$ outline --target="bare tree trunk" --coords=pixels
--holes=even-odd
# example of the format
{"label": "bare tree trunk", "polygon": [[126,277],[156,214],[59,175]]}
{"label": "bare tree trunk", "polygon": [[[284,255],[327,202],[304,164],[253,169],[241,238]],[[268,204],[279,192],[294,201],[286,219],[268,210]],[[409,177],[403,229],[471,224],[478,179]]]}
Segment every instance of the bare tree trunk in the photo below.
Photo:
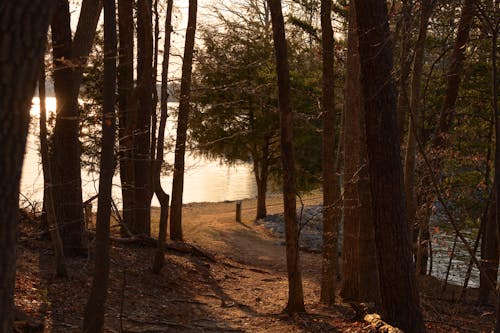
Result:
{"label": "bare tree trunk", "polygon": [[299,232],[296,214],[296,187],[293,142],[293,116],[290,99],[290,81],[287,48],[285,33],[284,22],[280,0],[268,0],[271,15],[274,45],[276,61],[276,69],[278,81],[280,116],[280,130],[281,154],[283,169],[283,191],[287,266],[289,287],[288,294],[288,301],[285,311],[290,315],[301,312],[305,312],[298,243],[299,237]]}
{"label": "bare tree trunk", "polygon": [[56,209],[57,218],[61,231],[65,254],[69,256],[76,256],[84,253],[83,234],[84,226],[81,181],[81,170],[80,161],[81,149],[79,139],[79,114],[78,97],[80,84],[83,73],[83,68],[92,45],[102,4],[99,0],[83,0],[77,29],[73,41],[71,35],[69,5],[68,0],[57,0],[57,7],[51,24],[54,70],[54,89],[58,103],[56,121],[53,137],[52,161],[51,166],[53,170],[52,176],[55,184],[54,191],[54,199],[57,204]]}
{"label": "bare tree trunk", "polygon": [[158,59],[160,35],[160,28],[158,6],[158,0],[149,0],[153,2],[152,13],[154,17],[153,38],[153,50],[152,85],[152,102],[151,125],[150,129],[151,133],[150,142],[150,156],[152,165],[151,168],[151,180],[152,188],[150,200],[153,198],[155,184],[154,180],[156,167],[154,166],[157,149],[157,138],[158,114],[157,110],[159,101],[158,96],[157,85]]}
{"label": "bare tree trunk", "polygon": [[51,26],[51,31],[53,51],[54,73],[54,90],[58,103],[56,119],[52,141],[52,154],[51,163],[54,186],[53,190],[56,207],[56,218],[59,222],[60,230],[63,239],[64,251],[68,256],[75,256],[83,253],[84,247],[82,235],[84,223],[81,186],[80,163],[80,144],[78,138],[78,122],[79,118],[77,101],[73,101],[71,97],[71,85],[73,84],[72,69],[65,61],[72,58],[72,44],[70,22],[69,2],[65,0],[58,0],[56,9]]}
{"label": "bare tree trunk", "polygon": [[135,198],[134,193],[135,183],[134,179],[135,175],[133,159],[133,135],[132,131],[135,126],[134,113],[131,111],[136,107],[132,103],[132,96],[134,76],[134,35],[133,0],[118,0],[119,30],[119,54],[118,77],[118,98],[119,138],[119,153],[120,173],[122,197],[123,223],[127,226],[131,226],[135,225]]}
{"label": "bare tree trunk", "polygon": [[192,68],[196,28],[197,12],[197,0],[189,0],[189,10],[182,70],[182,74],[178,118],[177,123],[175,153],[174,170],[172,190],[172,195],[170,223],[170,239],[183,241],[182,220],[182,210],[184,178],[186,144],[188,121],[190,109],[190,101],[192,74]]}
{"label": "bare tree trunk", "polygon": [[[499,96],[498,85],[497,58],[498,54],[497,44],[498,40],[498,33],[500,28],[500,24],[498,15],[500,8],[500,1],[496,0],[493,4],[493,15],[494,21],[492,27],[492,45],[491,50],[492,72],[491,79],[492,77],[492,96],[493,110],[495,117],[495,195],[495,203],[496,205],[495,210],[496,214],[495,218],[497,227],[497,243],[500,243],[498,239],[500,236],[500,160],[500,110],[498,106],[498,94]],[[497,295],[496,323],[495,324],[495,333],[500,333],[500,295]]]}
{"label": "bare tree trunk", "polygon": [[499,258],[498,247],[497,227],[496,222],[496,193],[493,193],[492,201],[488,203],[488,211],[486,215],[485,227],[482,239],[481,250],[481,267],[483,268],[480,272],[479,303],[485,305],[489,303],[489,298],[490,292],[497,286],[493,283],[497,280]]}
{"label": "bare tree trunk", "polygon": [[168,79],[169,61],[172,27],[172,16],[173,0],[168,0],[165,22],[165,32],[164,53],[162,67],[162,74],[161,97],[160,107],[161,113],[160,118],[155,166],[155,177],[154,181],[155,187],[155,192],[161,206],[159,227],[158,246],[155,255],[152,269],[154,273],[159,273],[164,264],[164,252],[167,230],[169,207],[169,196],[162,187],[161,182],[161,170],[164,160],[164,137],[166,124],[168,116],[168,99],[169,95],[168,88]]}
{"label": "bare tree trunk", "polygon": [[402,24],[400,38],[401,46],[399,64],[400,62],[399,84],[397,104],[398,133],[401,141],[403,136],[405,124],[405,119],[408,113],[409,106],[410,102],[408,97],[409,93],[408,81],[409,79],[411,68],[411,36],[413,21],[412,14],[413,0],[402,0]]}
{"label": "bare tree trunk", "polygon": [[[30,118],[29,111],[46,44],[47,32],[51,14],[56,1],[38,0],[8,0],[2,2],[0,12],[0,49],[3,53],[0,60],[0,141],[0,208],[0,261],[0,333],[11,333],[14,314],[13,296],[14,292],[16,265],[16,247],[19,216],[19,188]],[[25,36],[21,42],[18,36]]]}
{"label": "bare tree trunk", "polygon": [[68,274],[65,262],[64,251],[62,242],[56,217],[55,206],[53,194],[53,182],[51,174],[52,173],[50,163],[48,141],[47,143],[46,110],[46,91],[45,86],[46,82],[45,71],[45,61],[43,56],[38,84],[40,105],[40,118],[39,122],[40,132],[40,145],[44,183],[44,205],[46,213],[47,228],[49,231],[54,249],[56,269],[56,275],[60,277],[67,277]]}
{"label": "bare tree trunk", "polygon": [[257,152],[253,158],[254,164],[254,174],[256,179],[257,191],[257,208],[256,219],[261,219],[267,216],[266,198],[269,169],[269,161],[270,157],[269,146],[269,138],[265,138],[265,141],[262,146],[262,155],[260,159]]}
{"label": "bare tree trunk", "polygon": [[443,104],[440,115],[438,131],[435,140],[434,146],[439,147],[445,141],[445,137],[449,132],[451,128],[461,78],[460,76],[462,71],[465,58],[466,47],[469,41],[469,35],[475,14],[475,9],[474,0],[464,0],[456,38],[455,40],[450,67],[447,74],[447,82],[446,91]]}
{"label": "bare tree trunk", "polygon": [[359,38],[359,44],[366,127],[366,136],[372,200],[372,209],[377,249],[383,312],[387,321],[409,333],[425,332],[412,262],[405,208],[403,181],[398,134],[396,108],[396,99],[393,82],[391,76],[393,65],[386,1],[382,0],[355,1]]}
{"label": "bare tree trunk", "polygon": [[[415,53],[411,83],[411,93],[408,136],[406,153],[405,158],[404,171],[406,206],[407,211],[410,236],[410,240],[413,240],[412,235],[415,228],[415,216],[417,208],[417,200],[415,190],[415,172],[417,148],[417,134],[419,129],[418,121],[421,115],[421,82],[425,51],[425,44],[427,37],[428,25],[431,14],[435,4],[435,0],[421,0],[421,8],[418,38],[415,47]],[[426,271],[427,262],[420,259],[416,261],[423,263],[425,267],[417,267],[417,272],[424,275]],[[426,249],[424,245],[422,250]],[[425,251],[416,251],[420,253]],[[416,245],[421,247],[421,244]]]}
{"label": "bare tree trunk", "polygon": [[336,126],[335,107],[334,84],[334,38],[331,20],[332,4],[331,0],[321,0],[322,53],[323,66],[322,73],[322,102],[323,124],[323,255],[321,285],[320,301],[330,306],[335,305],[336,284],[338,261],[338,236],[340,212],[339,205],[340,192],[339,183],[335,162],[335,134]]}
{"label": "bare tree trunk", "polygon": [[138,106],[134,132],[134,150],[135,208],[134,224],[130,226],[132,233],[137,234],[150,234],[150,206],[152,186],[151,179],[150,132],[152,108],[153,88],[153,52],[152,19],[151,2],[148,0],[138,0],[137,5],[137,52],[138,56],[137,67],[138,87]]}
{"label": "bare tree trunk", "polygon": [[116,81],[117,77],[116,61],[117,49],[116,16],[116,9],[115,0],[104,0],[104,73],[102,129],[98,206],[96,224],[96,240],[94,274],[90,295],[85,310],[83,325],[83,332],[99,333],[104,331],[104,317],[109,281],[110,259],[110,248],[109,244],[110,230],[111,202],[112,179],[114,174],[115,158],[114,150],[115,144],[116,121],[115,112]]}
{"label": "bare tree trunk", "polygon": [[344,219],[342,261],[342,278],[341,295],[344,301],[367,302],[373,302],[380,304],[380,293],[373,222],[371,216],[371,200],[364,125],[361,79],[358,45],[358,36],[355,7],[352,1],[349,11],[347,73],[346,77],[344,123],[344,142],[343,215]]}
{"label": "bare tree trunk", "polygon": [[[438,127],[431,143],[432,158],[430,162],[433,172],[439,175],[441,172],[443,160],[443,154],[446,148],[450,131],[452,127],[454,112],[461,78],[460,77],[465,59],[465,54],[469,38],[469,34],[475,14],[475,0],[464,0],[462,7],[457,33],[451,57],[451,63],[447,75],[447,82],[443,105],[441,109]],[[427,191],[432,191],[432,177],[428,170],[421,187]],[[429,234],[429,222],[426,218],[419,226],[419,233],[425,236]],[[435,199],[435,192],[427,195],[425,199],[427,202],[422,209],[426,209],[431,206]],[[421,264],[420,268],[426,267],[426,258],[417,257]],[[425,249],[420,249],[419,253],[426,253]],[[428,245],[427,239],[424,239],[425,245]]]}

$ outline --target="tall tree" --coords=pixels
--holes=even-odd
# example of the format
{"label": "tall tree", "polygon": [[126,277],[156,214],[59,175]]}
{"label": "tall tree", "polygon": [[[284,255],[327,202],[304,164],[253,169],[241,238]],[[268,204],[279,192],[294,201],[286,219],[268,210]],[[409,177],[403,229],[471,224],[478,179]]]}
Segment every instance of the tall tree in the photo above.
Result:
{"label": "tall tree", "polygon": [[497,280],[499,259],[498,242],[496,220],[496,195],[493,191],[492,197],[487,208],[487,212],[485,215],[485,223],[481,246],[481,268],[480,275],[479,298],[479,302],[484,305],[488,304],[490,292],[495,289],[495,281]]}
{"label": "tall tree", "polygon": [[[229,163],[252,162],[257,188],[257,205],[256,220],[267,216],[266,195],[269,175],[279,160],[271,158],[278,150],[276,143],[277,139],[278,115],[275,111],[277,100],[273,76],[267,70],[272,67],[273,62],[270,20],[266,0],[248,0],[240,6],[229,9],[217,10],[220,24],[202,29],[201,38],[205,47],[197,53],[196,59],[197,63],[193,79],[193,111],[190,120],[190,141],[196,143],[196,148],[205,156],[212,159],[217,158]],[[245,15],[235,15],[241,12]]]}
{"label": "tall tree", "polygon": [[299,248],[298,244],[299,232],[296,213],[296,196],[295,169],[293,142],[293,116],[290,99],[290,80],[288,60],[288,53],[285,35],[285,28],[281,4],[281,0],[268,0],[271,16],[276,63],[276,69],[278,82],[280,117],[280,132],[281,154],[283,169],[283,192],[286,246],[286,254],[288,278],[288,301],[285,310],[290,315],[301,312],[305,312],[302,281],[299,259]]}
{"label": "tall tree", "polygon": [[173,240],[183,240],[182,223],[182,202],[184,178],[186,144],[188,120],[190,111],[190,101],[192,74],[192,68],[195,38],[197,14],[197,0],[189,0],[189,8],[188,21],[186,33],[181,82],[178,118],[177,122],[174,169],[172,189],[172,195],[170,223],[170,238]]}
{"label": "tall tree", "polygon": [[[500,234],[500,109],[498,105],[498,97],[499,93],[498,82],[497,59],[498,55],[498,48],[497,44],[498,40],[498,36],[500,29],[500,1],[495,0],[492,5],[492,18],[490,21],[491,35],[491,63],[492,61],[491,76],[492,83],[491,85],[493,113],[495,117],[495,194],[496,192],[495,201],[495,215],[497,230],[497,245],[499,241],[498,238]],[[497,295],[496,323],[495,324],[495,333],[500,333],[500,295]]]}
{"label": "tall tree", "polygon": [[164,190],[162,186],[160,176],[164,160],[164,140],[166,123],[168,115],[168,101],[169,97],[168,86],[168,77],[170,53],[170,49],[172,28],[172,18],[173,0],[168,0],[165,21],[165,34],[164,49],[162,67],[161,97],[160,104],[160,119],[157,143],[157,148],[154,168],[154,180],[155,192],[161,206],[159,227],[158,244],[153,263],[153,272],[159,273],[164,263],[164,249],[167,230],[169,207],[169,196]]}
{"label": "tall tree", "polygon": [[129,229],[136,234],[150,234],[150,207],[152,186],[151,173],[150,136],[151,117],[153,110],[153,46],[152,23],[152,3],[148,0],[138,0],[137,5],[137,34],[138,38],[137,43],[137,76],[138,80],[137,89],[137,108],[134,121],[136,125],[132,128],[134,141],[133,158],[134,168],[135,214],[133,222]]}
{"label": "tall tree", "polygon": [[411,70],[411,37],[413,21],[412,12],[412,8],[414,7],[413,0],[402,0],[401,20],[401,24],[399,38],[400,46],[399,69],[399,85],[397,93],[397,110],[398,128],[400,139],[402,139],[405,125],[405,120],[409,106],[409,95],[408,82]]}
{"label": "tall tree", "polygon": [[386,0],[370,0],[368,1],[355,1],[356,13],[359,35],[359,46],[365,117],[366,135],[372,204],[372,215],[374,223],[383,313],[387,321],[409,333],[425,332],[412,262],[405,208],[403,181],[397,123],[395,90],[391,74],[393,67],[393,59],[388,22]]}
{"label": "tall tree", "polygon": [[57,6],[51,24],[54,70],[54,91],[58,102],[56,120],[52,142],[52,163],[54,184],[54,199],[57,204],[56,212],[61,230],[65,254],[69,256],[80,255],[84,250],[83,238],[82,238],[84,226],[81,181],[81,170],[80,161],[81,149],[79,139],[79,114],[78,95],[84,67],[94,39],[98,19],[103,5],[100,0],[83,0],[76,32],[73,40],[70,24],[70,12],[68,0],[57,0]]}
{"label": "tall tree", "polygon": [[103,100],[102,130],[99,187],[98,206],[96,224],[96,238],[94,274],[90,295],[85,310],[83,325],[83,332],[99,333],[104,331],[104,316],[108,287],[110,259],[109,239],[110,229],[112,179],[114,174],[115,160],[114,148],[115,144],[116,121],[115,116],[115,105],[117,70],[116,66],[117,44],[116,19],[116,9],[115,0],[104,0],[104,67]]}
{"label": "tall tree", "polygon": [[[415,172],[417,148],[417,135],[419,127],[418,121],[421,116],[421,97],[422,75],[424,63],[425,47],[429,22],[436,0],[422,0],[420,8],[420,18],[418,38],[415,45],[415,54],[413,62],[413,70],[411,80],[411,86],[409,114],[409,126],[404,168],[405,193],[408,222],[411,235],[415,226],[415,216],[417,208],[417,200],[415,190]],[[417,267],[417,272],[424,275],[426,271],[427,262],[419,259],[424,251],[417,250],[417,262],[422,264],[424,267]],[[421,243],[416,245],[420,247]]]}
{"label": "tall tree", "polygon": [[336,128],[334,82],[334,37],[331,19],[332,7],[332,0],[321,0],[322,53],[323,68],[322,77],[322,93],[323,135],[323,256],[320,301],[329,305],[335,305],[336,283],[337,276],[336,267],[338,267],[338,235],[340,215],[339,202],[340,195],[339,178],[336,172],[335,140]]}
{"label": "tall tree", "polygon": [[445,138],[448,135],[451,128],[461,79],[461,73],[463,68],[467,46],[473,21],[476,14],[474,0],[464,0],[462,8],[456,37],[454,43],[450,66],[448,70],[446,90],[440,115],[438,128],[434,142],[434,146],[438,147],[446,141]]}
{"label": "tall tree", "polygon": [[0,48],[2,52],[0,59],[0,123],[0,195],[0,271],[0,331],[7,333],[12,332],[14,308],[13,300],[16,266],[16,247],[19,216],[19,188],[30,118],[29,111],[45,48],[49,22],[55,1],[39,0],[5,0],[0,5]]}
{"label": "tall tree", "polygon": [[137,108],[133,99],[134,71],[134,17],[133,12],[134,4],[134,0],[118,0],[119,49],[118,80],[118,108],[119,130],[119,162],[122,198],[122,207],[123,221],[126,226],[135,226],[135,215],[134,180],[135,176],[133,158],[133,131],[136,115],[134,112]]}
{"label": "tall tree", "polygon": [[[440,113],[438,125],[433,139],[430,145],[432,170],[426,170],[427,174],[423,177],[424,183],[422,187],[424,190],[432,188],[431,181],[432,177],[429,173],[433,172],[440,175],[443,167],[443,155],[449,142],[448,140],[452,127],[458,95],[461,79],[461,74],[463,70],[470,33],[476,12],[474,2],[477,0],[464,0],[461,11],[457,32],[454,43],[449,66],[446,77],[446,88]],[[419,240],[419,243],[427,244],[429,235],[429,222],[430,214],[427,214],[428,217],[420,224],[418,233],[424,237]],[[421,247],[418,247],[419,253],[416,259],[420,261],[420,268],[424,268],[427,266],[426,257],[422,252]],[[426,198],[427,204],[423,205],[423,209],[430,207],[435,200],[435,194],[433,193]]]}
{"label": "tall tree", "polygon": [[344,301],[361,302],[373,302],[380,305],[380,293],[373,221],[371,215],[371,206],[370,183],[367,161],[365,123],[363,115],[363,105],[361,81],[361,73],[358,48],[358,32],[355,7],[352,0],[349,7],[348,44],[348,54],[346,66],[344,128],[344,133],[343,216],[344,227],[343,232],[342,269],[342,284],[340,294]]}
{"label": "tall tree", "polygon": [[47,136],[47,121],[46,117],[47,113],[46,106],[46,89],[45,60],[43,56],[38,83],[40,110],[39,128],[40,148],[44,181],[44,208],[47,225],[51,238],[54,249],[55,256],[56,272],[57,276],[66,277],[67,275],[67,270],[65,262],[64,250],[60,234],[56,217],[54,197],[53,196],[53,182],[49,154],[49,148]]}

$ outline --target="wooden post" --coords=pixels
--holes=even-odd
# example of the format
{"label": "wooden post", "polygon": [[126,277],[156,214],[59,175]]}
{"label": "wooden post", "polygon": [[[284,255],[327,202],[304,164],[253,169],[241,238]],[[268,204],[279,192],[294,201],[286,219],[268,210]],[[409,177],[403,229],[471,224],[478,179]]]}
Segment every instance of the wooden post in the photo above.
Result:
{"label": "wooden post", "polygon": [[243,201],[239,200],[237,201],[236,202],[236,221],[241,223],[242,222],[241,219],[241,212],[242,202]]}

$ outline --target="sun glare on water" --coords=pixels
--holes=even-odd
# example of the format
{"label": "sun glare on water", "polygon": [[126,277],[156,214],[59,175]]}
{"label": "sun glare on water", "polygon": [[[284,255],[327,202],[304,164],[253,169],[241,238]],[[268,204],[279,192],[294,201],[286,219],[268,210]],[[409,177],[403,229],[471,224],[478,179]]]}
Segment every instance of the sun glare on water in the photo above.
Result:
{"label": "sun glare on water", "polygon": [[[40,101],[39,97],[34,97],[32,100],[32,106],[30,112],[31,116],[35,117],[39,117],[40,115]],[[55,97],[46,97],[45,102],[46,100],[46,105],[47,113],[55,113],[57,104],[56,99]]]}

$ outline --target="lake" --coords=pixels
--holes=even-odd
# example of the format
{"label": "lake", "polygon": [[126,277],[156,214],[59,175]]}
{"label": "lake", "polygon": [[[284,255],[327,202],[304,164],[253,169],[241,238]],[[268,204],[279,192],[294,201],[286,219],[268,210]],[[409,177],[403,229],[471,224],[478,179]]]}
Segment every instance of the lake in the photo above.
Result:
{"label": "lake", "polygon": [[[232,166],[189,154],[186,154],[186,169],[183,199],[183,203],[202,202],[215,202],[229,200],[235,200],[253,197],[256,195],[256,187],[251,165],[243,164]],[[39,147],[38,131],[39,125],[39,99],[35,96],[31,111],[32,119],[28,139],[21,182],[21,200],[28,199],[33,202],[41,202],[43,197],[43,175]],[[95,195],[98,191],[99,173],[82,170],[82,188],[84,200]],[[113,196],[120,207],[121,200],[120,177],[116,175],[113,180]],[[167,193],[171,193],[172,181],[171,175],[166,175],[161,178],[162,185]],[[165,137],[175,136],[175,121],[169,118]],[[48,113],[56,111],[56,101],[54,97],[48,97],[46,101]],[[173,152],[169,152],[165,157],[166,162],[173,164],[174,158]],[[154,197],[152,206],[159,206],[158,200]]]}

